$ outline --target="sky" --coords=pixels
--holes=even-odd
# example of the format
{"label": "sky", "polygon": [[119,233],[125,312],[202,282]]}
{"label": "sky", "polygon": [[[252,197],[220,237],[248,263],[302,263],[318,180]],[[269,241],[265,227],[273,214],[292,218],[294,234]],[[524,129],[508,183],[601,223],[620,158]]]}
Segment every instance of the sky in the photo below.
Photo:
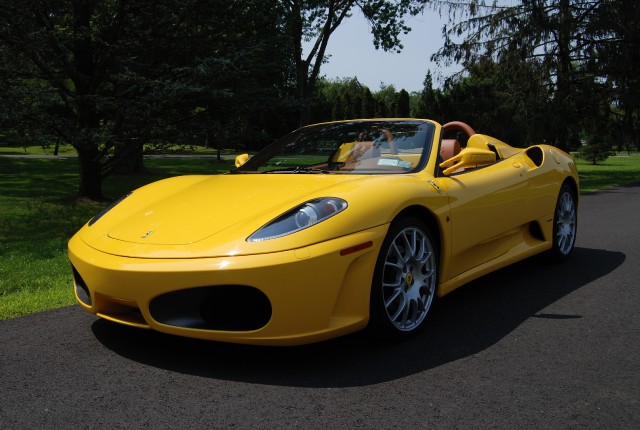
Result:
{"label": "sky", "polygon": [[409,34],[400,36],[404,48],[400,54],[374,49],[373,40],[368,24],[359,12],[355,12],[352,17],[344,20],[331,36],[328,45],[329,62],[322,65],[321,74],[330,79],[357,77],[358,81],[374,92],[380,89],[381,83],[394,86],[398,91],[404,89],[409,92],[422,90],[426,72],[430,69],[434,78],[434,86],[438,86],[435,81],[439,70],[445,77],[461,68],[455,66],[443,69],[430,61],[431,57],[443,44],[442,28],[447,19],[440,18],[436,11],[426,10],[423,14],[404,20],[413,29]]}

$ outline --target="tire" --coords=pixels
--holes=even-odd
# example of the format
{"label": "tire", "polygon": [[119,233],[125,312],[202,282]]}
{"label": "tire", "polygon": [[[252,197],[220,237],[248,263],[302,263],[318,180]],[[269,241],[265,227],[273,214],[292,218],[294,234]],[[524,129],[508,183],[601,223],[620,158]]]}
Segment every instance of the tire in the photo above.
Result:
{"label": "tire", "polygon": [[548,255],[553,262],[562,262],[567,260],[574,250],[577,231],[577,200],[573,190],[568,184],[563,184],[560,190],[557,201],[556,207],[554,211],[552,247]]}
{"label": "tire", "polygon": [[423,222],[416,218],[406,217],[392,223],[380,251],[374,272],[371,292],[369,329],[375,336],[395,340],[409,337],[422,329],[435,297],[438,275],[438,253],[432,235]]}

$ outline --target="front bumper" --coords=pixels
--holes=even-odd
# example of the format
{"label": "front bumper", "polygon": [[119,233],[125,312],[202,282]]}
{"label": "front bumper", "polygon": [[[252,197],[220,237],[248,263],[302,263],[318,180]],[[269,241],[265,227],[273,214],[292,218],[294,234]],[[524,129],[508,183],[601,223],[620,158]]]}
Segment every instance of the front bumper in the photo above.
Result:
{"label": "front bumper", "polygon": [[[384,225],[296,250],[254,255],[188,259],[152,259],[130,258],[103,253],[90,247],[76,235],[69,241],[69,256],[74,272],[76,299],[85,310],[106,319],[128,325],[182,336],[237,343],[287,345],[310,343],[338,336],[364,328],[368,322],[371,281],[379,249],[389,226]],[[220,312],[227,305],[210,302],[229,295],[208,294],[225,290],[236,291],[254,291],[248,297],[262,297],[261,313],[254,326],[219,325],[225,329],[204,322],[200,315],[206,296],[208,321],[231,317],[232,307]],[[236,298],[231,306],[240,306],[245,299]],[[253,314],[253,308],[239,309]],[[269,314],[263,313],[267,306]]]}

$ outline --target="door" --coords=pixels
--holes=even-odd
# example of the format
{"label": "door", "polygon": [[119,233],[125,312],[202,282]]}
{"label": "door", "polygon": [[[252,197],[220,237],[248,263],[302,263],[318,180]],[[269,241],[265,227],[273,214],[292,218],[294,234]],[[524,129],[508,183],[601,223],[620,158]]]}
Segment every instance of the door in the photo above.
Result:
{"label": "door", "polygon": [[526,172],[526,166],[519,162],[520,156],[502,160],[491,165],[466,172],[462,172],[442,179],[442,183],[446,186],[450,201],[451,245],[451,258],[443,280],[448,280],[468,270],[502,255],[522,241],[522,228],[528,228],[528,214]]}

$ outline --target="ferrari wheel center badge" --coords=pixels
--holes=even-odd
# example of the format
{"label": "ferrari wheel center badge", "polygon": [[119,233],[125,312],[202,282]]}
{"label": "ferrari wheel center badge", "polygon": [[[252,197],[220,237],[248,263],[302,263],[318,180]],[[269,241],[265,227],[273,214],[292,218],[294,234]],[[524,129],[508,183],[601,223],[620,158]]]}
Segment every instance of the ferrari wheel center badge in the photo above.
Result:
{"label": "ferrari wheel center badge", "polygon": [[406,285],[411,286],[413,283],[413,276],[411,272],[407,273],[405,280]]}

